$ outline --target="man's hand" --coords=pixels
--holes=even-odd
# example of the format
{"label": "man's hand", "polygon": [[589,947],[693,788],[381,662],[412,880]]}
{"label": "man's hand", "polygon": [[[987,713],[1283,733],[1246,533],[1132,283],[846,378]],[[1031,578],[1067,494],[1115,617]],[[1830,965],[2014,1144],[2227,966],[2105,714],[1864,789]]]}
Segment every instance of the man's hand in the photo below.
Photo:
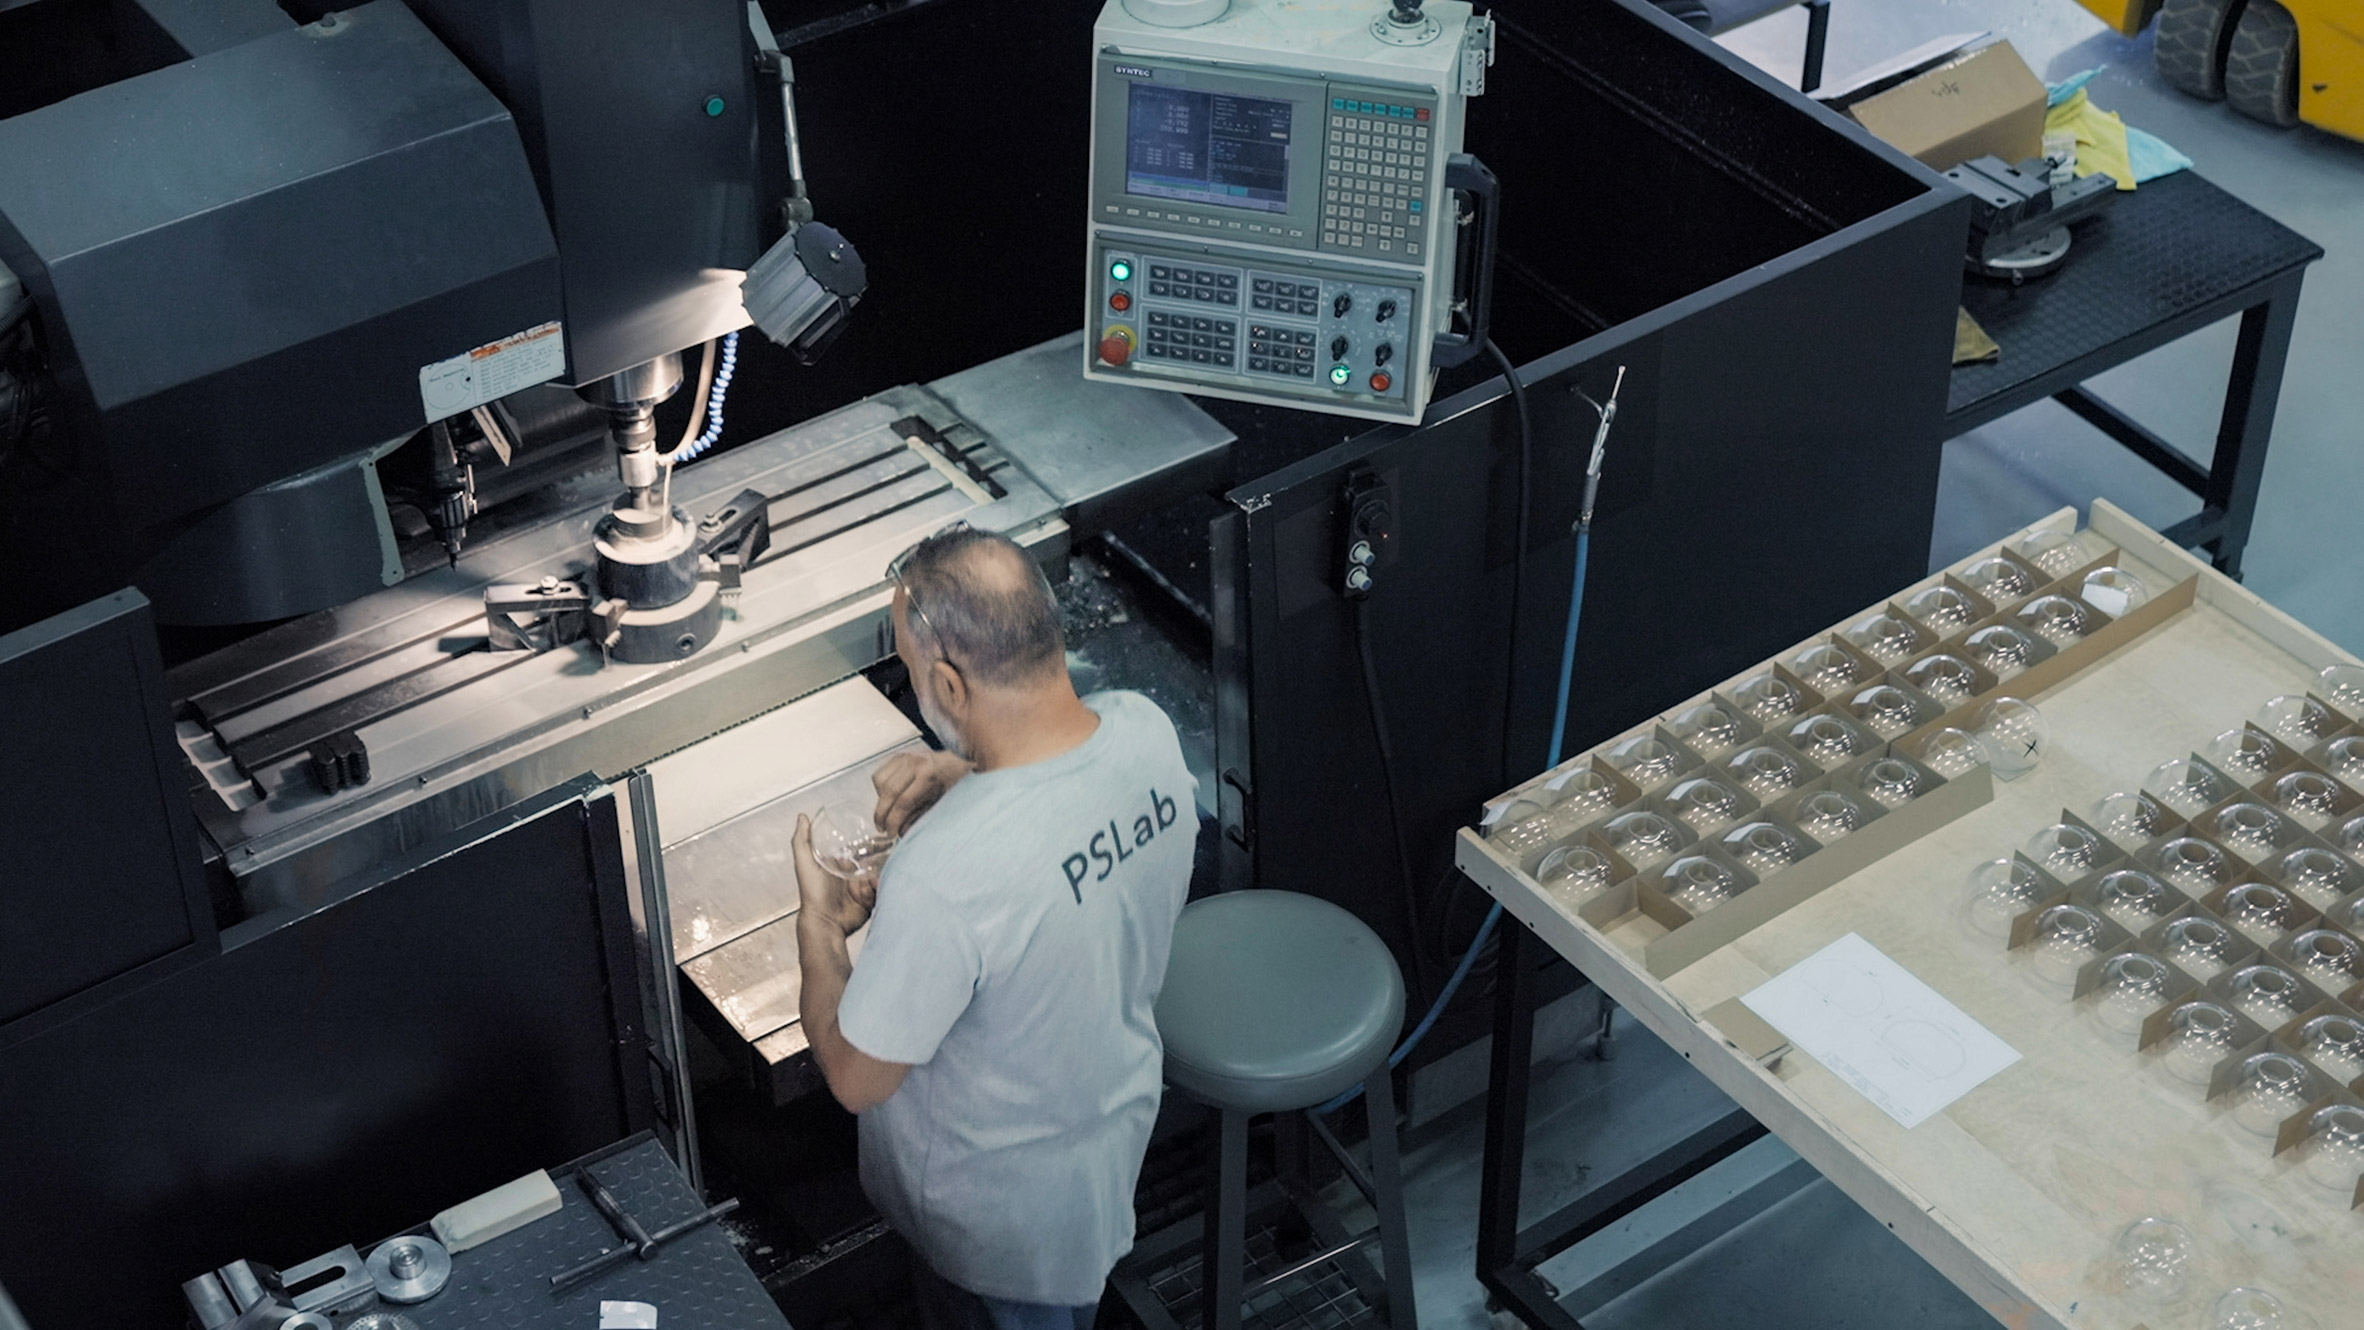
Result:
{"label": "man's hand", "polygon": [[906,752],[890,758],[874,773],[873,782],[880,798],[873,818],[882,830],[899,837],[951,787],[974,770],[968,762],[948,752]]}
{"label": "man's hand", "polygon": [[842,937],[857,931],[868,919],[875,903],[878,884],[875,876],[849,882],[821,867],[814,852],[809,818],[800,813],[792,842],[803,919],[829,924]]}

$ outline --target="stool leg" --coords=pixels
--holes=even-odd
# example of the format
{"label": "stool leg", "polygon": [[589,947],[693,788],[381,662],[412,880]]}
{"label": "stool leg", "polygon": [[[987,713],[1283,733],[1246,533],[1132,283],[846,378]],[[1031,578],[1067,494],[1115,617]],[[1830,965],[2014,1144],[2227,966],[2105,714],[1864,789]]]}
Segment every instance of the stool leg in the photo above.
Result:
{"label": "stool leg", "polygon": [[1207,1330],[1239,1330],[1242,1318],[1242,1295],[1245,1259],[1246,1185],[1249,1114],[1222,1108],[1218,1127],[1219,1145],[1214,1176],[1210,1179],[1202,1249],[1201,1324]]}
{"label": "stool leg", "polygon": [[1416,1330],[1416,1308],[1392,1089],[1392,1076],[1384,1065],[1366,1080],[1364,1089],[1374,1190],[1376,1194],[1384,1278],[1388,1300],[1387,1317],[1390,1330]]}

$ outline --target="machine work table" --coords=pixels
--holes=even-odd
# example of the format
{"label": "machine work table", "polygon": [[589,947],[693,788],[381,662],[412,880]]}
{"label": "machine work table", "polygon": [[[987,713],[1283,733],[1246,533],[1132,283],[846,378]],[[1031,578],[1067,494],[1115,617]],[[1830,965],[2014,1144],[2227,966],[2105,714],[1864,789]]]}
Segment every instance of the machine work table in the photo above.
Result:
{"label": "machine work table", "polygon": [[[1670,971],[1644,951],[1668,931],[1645,912],[1589,919],[1536,885],[1526,866],[1474,831],[1460,833],[1456,862],[1506,909],[1478,1254],[1479,1278],[1532,1325],[1576,1330],[1588,1308],[1563,1308],[1534,1266],[1635,1211],[1770,1130],[2004,1326],[2147,1330],[2202,1324],[2213,1301],[2232,1287],[2264,1288],[2323,1327],[2349,1323],[2361,1279],[2354,1257],[2364,1233],[2358,1197],[2311,1180],[2297,1152],[2237,1126],[2227,1100],[2165,1076],[2157,1051],[2096,1021],[2086,1001],[2040,987],[2003,939],[1975,932],[1965,914],[1969,871],[2112,792],[2136,789],[2155,764],[2199,751],[2276,696],[2313,691],[2316,671],[2353,658],[2103,500],[2094,503],[2090,532],[2158,596],[2189,584],[2192,601],[2050,687],[2029,692],[2050,729],[2041,764],[2014,781],[1994,780],[1993,797]],[[1598,1182],[1557,1215],[1522,1228],[1519,1214],[1535,945],[1562,955],[1738,1104],[1737,1110],[1631,1174]],[[1847,935],[1856,934],[2017,1051],[2019,1059],[1910,1129],[1735,1001]],[[2165,1301],[2137,1298],[2114,1255],[2121,1232],[2149,1215],[2178,1219],[2197,1236],[2188,1287]],[[2073,532],[2073,509],[2038,525]],[[2323,1102],[2344,1102],[2352,1091],[2326,1086]]]}

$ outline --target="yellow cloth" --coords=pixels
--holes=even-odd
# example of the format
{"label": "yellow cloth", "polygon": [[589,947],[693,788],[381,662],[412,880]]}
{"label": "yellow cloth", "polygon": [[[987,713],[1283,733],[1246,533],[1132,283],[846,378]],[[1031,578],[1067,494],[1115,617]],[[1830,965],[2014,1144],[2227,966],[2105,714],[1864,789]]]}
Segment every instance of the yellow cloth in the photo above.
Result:
{"label": "yellow cloth", "polygon": [[1956,366],[2000,360],[2001,348],[1984,330],[1965,308],[1958,308],[1952,364]]}
{"label": "yellow cloth", "polygon": [[2131,191],[2136,188],[2125,126],[2118,114],[2093,107],[2085,89],[2081,89],[2047,111],[2046,131],[2057,133],[2074,133],[2077,140],[2076,174],[2081,177],[2104,171],[2112,177],[2119,191]]}

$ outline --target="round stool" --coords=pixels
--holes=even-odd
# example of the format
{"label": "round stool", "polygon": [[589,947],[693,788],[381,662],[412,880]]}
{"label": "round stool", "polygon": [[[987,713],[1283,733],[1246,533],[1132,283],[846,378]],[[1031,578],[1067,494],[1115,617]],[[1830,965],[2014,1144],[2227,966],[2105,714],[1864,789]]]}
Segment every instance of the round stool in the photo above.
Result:
{"label": "round stool", "polygon": [[[1156,1008],[1168,1083],[1219,1111],[1219,1148],[1205,1216],[1202,1275],[1204,1324],[1212,1330],[1237,1330],[1243,1302],[1278,1279],[1244,1285],[1248,1125],[1257,1113],[1301,1113],[1378,1212],[1378,1228],[1351,1240],[1321,1244],[1340,1257],[1377,1239],[1381,1249],[1389,1324],[1399,1330],[1416,1330],[1391,1083],[1386,1059],[1403,1026],[1406,993],[1400,971],[1381,938],[1348,911],[1309,895],[1256,889],[1207,897],[1186,907],[1176,924],[1168,969]],[[1368,1100],[1371,1166],[1367,1175],[1311,1110],[1360,1084]],[[1292,1165],[1292,1151],[1283,1149],[1283,1197],[1304,1209],[1312,1195]],[[1317,1233],[1326,1226],[1309,1213]]]}

